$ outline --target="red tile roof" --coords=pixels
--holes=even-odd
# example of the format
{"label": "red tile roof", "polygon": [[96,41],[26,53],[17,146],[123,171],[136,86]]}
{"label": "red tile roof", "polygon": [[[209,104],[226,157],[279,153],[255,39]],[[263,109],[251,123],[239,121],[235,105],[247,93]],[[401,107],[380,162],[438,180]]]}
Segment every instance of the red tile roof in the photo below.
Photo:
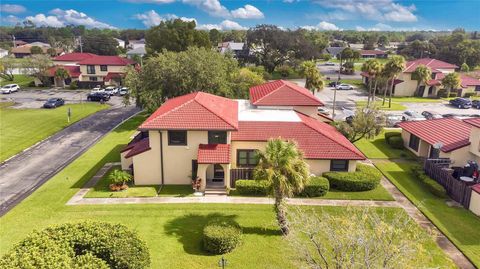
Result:
{"label": "red tile roof", "polygon": [[67,65],[63,66],[56,66],[52,67],[47,70],[47,74],[51,77],[55,77],[55,73],[58,68],[62,68],[66,70],[72,78],[78,78],[81,74],[80,67],[78,66],[72,66]]}
{"label": "red tile roof", "polygon": [[250,100],[253,105],[274,106],[323,106],[324,104],[310,92],[310,91],[291,82],[282,80],[277,80],[256,86],[250,88]]}
{"label": "red tile roof", "polygon": [[125,73],[119,72],[108,72],[106,76],[104,77],[104,81],[109,81],[113,78],[121,78],[125,76]]}
{"label": "red tile roof", "polygon": [[475,185],[474,185],[471,187],[473,191],[478,192],[476,193],[480,194],[480,183]]}
{"label": "red tile roof", "polygon": [[360,54],[363,55],[382,55],[387,54],[386,52],[378,50],[360,50]]}
{"label": "red tile roof", "polygon": [[310,159],[342,159],[361,160],[365,159],[364,155],[350,142],[332,126],[328,124],[309,117],[301,113],[297,113],[301,120],[300,122],[265,122],[243,121],[239,122],[239,130],[232,133],[232,141],[266,141],[272,138],[282,137],[282,138],[296,141],[299,147],[304,153],[305,158]]}
{"label": "red tile roof", "polygon": [[139,154],[147,151],[151,149],[149,143],[149,138],[147,137],[139,141],[131,144],[127,146],[127,148],[131,148],[129,152],[125,155],[125,158],[129,158]]}
{"label": "red tile roof", "polygon": [[200,130],[236,130],[238,127],[238,106],[237,101],[202,92],[196,92],[168,100],[149,117],[145,122],[141,124],[139,128],[144,130],[155,129]]}
{"label": "red tile roof", "polygon": [[470,119],[466,119],[463,121],[478,128],[480,128],[480,118],[471,118]]}
{"label": "red tile roof", "polygon": [[462,147],[470,145],[469,139],[471,128],[471,126],[461,120],[454,118],[443,118],[441,119],[436,119],[420,121],[414,121],[402,122],[398,124],[399,127],[425,141],[431,145],[441,142],[443,145],[440,151],[449,152]]}
{"label": "red tile roof", "polygon": [[68,53],[56,57],[52,60],[57,61],[61,61],[78,62],[92,57],[97,56],[97,55],[90,53]]}
{"label": "red tile roof", "polygon": [[129,59],[117,56],[103,56],[95,55],[94,57],[90,57],[83,60],[78,63],[78,64],[83,65],[104,65],[123,66],[129,65],[135,63],[134,61]]}
{"label": "red tile roof", "polygon": [[230,145],[226,144],[200,144],[198,149],[197,162],[200,164],[216,164],[214,163],[222,164],[226,164],[230,163]]}
{"label": "red tile roof", "polygon": [[[472,77],[461,74],[460,73],[461,87],[465,88],[469,86],[475,86],[480,85],[480,80]],[[437,73],[435,79],[437,81],[441,84],[440,80],[441,81],[447,75],[444,73]]]}
{"label": "red tile roof", "polygon": [[441,72],[435,69],[454,69],[459,67],[457,66],[449,63],[434,59],[428,58],[421,58],[423,59],[412,60],[414,61],[409,61],[406,63],[406,67],[404,71],[406,73],[410,73],[415,71],[416,67],[420,65],[424,65],[432,69],[432,72]]}

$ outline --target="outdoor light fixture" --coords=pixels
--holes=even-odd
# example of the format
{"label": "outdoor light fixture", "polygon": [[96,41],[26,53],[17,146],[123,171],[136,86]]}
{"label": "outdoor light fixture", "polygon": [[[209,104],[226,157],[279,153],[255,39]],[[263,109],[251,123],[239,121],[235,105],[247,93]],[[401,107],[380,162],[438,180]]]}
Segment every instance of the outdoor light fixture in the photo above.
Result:
{"label": "outdoor light fixture", "polygon": [[227,266],[227,263],[228,265],[226,258],[225,260],[224,256],[222,256],[218,263],[218,266],[222,268],[223,269]]}

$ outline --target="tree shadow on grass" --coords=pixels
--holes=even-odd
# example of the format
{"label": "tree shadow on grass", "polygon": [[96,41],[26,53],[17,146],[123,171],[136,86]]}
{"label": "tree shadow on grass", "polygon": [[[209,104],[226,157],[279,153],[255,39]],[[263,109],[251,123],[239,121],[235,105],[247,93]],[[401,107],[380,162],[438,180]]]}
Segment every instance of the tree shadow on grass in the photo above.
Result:
{"label": "tree shadow on grass", "polygon": [[[236,220],[237,216],[235,215],[227,215],[219,213],[212,213],[207,215],[194,214],[190,214],[176,218],[166,223],[164,227],[167,235],[173,236],[177,237],[178,240],[183,246],[184,251],[193,255],[208,256],[213,255],[204,250],[202,239],[204,226],[211,222],[225,222],[234,224],[238,224]],[[245,227],[241,226],[243,234],[254,234],[268,236],[279,236],[282,234],[277,230],[259,227]]]}

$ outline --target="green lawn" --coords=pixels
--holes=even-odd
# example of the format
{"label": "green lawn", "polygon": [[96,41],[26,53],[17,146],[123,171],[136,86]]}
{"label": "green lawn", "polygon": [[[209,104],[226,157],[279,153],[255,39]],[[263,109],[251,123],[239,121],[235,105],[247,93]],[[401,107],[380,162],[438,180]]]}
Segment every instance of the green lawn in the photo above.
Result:
{"label": "green lawn", "polygon": [[[385,105],[383,105],[383,101],[379,100],[378,100],[376,101],[375,102],[375,106],[381,110],[396,111],[403,111],[407,109],[406,106],[405,106],[400,103],[394,102],[392,100],[391,107],[389,107],[388,99],[385,103]],[[367,105],[367,101],[357,101],[355,102],[357,107],[364,107]]]}
{"label": "green lawn", "polygon": [[157,195],[159,196],[172,197],[180,197],[193,196],[193,189],[191,185],[164,185],[161,189],[159,194]]}
{"label": "green lawn", "polygon": [[384,129],[379,135],[371,139],[367,139],[365,138],[358,141],[354,143],[357,148],[364,153],[365,156],[370,159],[380,159],[403,158],[407,157],[410,158],[414,156],[411,153],[405,150],[397,149],[392,148],[385,142],[384,133],[393,131],[396,132],[400,132],[400,129]]}
{"label": "green lawn", "polygon": [[350,200],[369,200],[390,201],[394,201],[393,197],[390,194],[383,186],[379,185],[378,187],[374,189],[369,191],[355,192],[348,192],[331,189],[329,191],[324,197],[320,197],[320,199],[327,199]]}
{"label": "green lawn", "polygon": [[392,97],[392,102],[407,103],[437,103],[442,102],[442,99],[427,98],[415,97]]}
{"label": "green lawn", "polygon": [[[208,254],[201,249],[201,229],[211,219],[218,216],[233,219],[242,226],[244,233],[244,243],[231,253],[224,256],[229,260],[228,268],[296,268],[301,267],[291,248],[281,236],[275,223],[272,205],[212,204],[151,204],[66,206],[65,204],[105,163],[119,161],[119,151],[129,140],[135,129],[146,117],[138,115],[110,133],[71,164],[64,169],[0,219],[0,255],[5,254],[13,245],[35,229],[42,229],[49,225],[82,220],[95,220],[121,223],[137,231],[139,235],[148,245],[152,260],[152,268],[215,268],[220,257]],[[454,268],[451,262],[432,240],[424,244],[433,260],[424,262],[422,266],[431,267]],[[398,208],[385,208],[386,215],[405,214],[403,210]],[[324,207],[324,211],[334,214],[346,209],[341,207]],[[419,228],[418,233],[423,231]]]}
{"label": "green lawn", "polygon": [[12,156],[68,126],[67,117],[67,109],[71,107],[72,115],[70,124],[79,120],[93,113],[107,108],[109,106],[93,103],[75,104],[67,105],[54,109],[16,109],[5,107],[12,104],[10,103],[0,107],[0,161],[3,161]]}
{"label": "green lawn", "polygon": [[157,196],[157,194],[159,187],[158,185],[153,186],[137,186],[131,185],[128,189],[121,191],[111,191],[109,188],[110,183],[108,177],[111,172],[116,169],[121,169],[121,166],[115,166],[110,169],[100,180],[84,197],[87,198],[113,198],[136,197],[153,197]]}
{"label": "green lawn", "polygon": [[413,177],[409,172],[411,167],[415,163],[399,163],[385,160],[376,162],[376,165],[388,178],[394,184],[408,197],[445,235],[478,267],[480,267],[480,218],[464,208],[454,207],[448,206],[443,199],[437,197],[430,193],[427,188]]}
{"label": "green lawn", "polygon": [[21,87],[19,88],[28,87],[30,83],[34,81],[34,78],[30,76],[24,75],[14,75],[14,79],[13,81],[9,81],[4,79],[0,79],[0,86],[3,86],[9,84],[17,84]]}

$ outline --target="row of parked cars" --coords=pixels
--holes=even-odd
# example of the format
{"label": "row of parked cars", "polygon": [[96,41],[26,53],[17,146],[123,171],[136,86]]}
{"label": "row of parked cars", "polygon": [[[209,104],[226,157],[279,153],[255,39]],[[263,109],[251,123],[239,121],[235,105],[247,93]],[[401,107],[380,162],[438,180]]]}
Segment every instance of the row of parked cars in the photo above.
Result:
{"label": "row of parked cars", "polygon": [[128,88],[126,87],[119,87],[109,86],[105,88],[99,87],[101,86],[96,86],[87,96],[87,100],[90,101],[105,102],[109,100],[111,96],[116,96],[114,95],[123,96],[127,94],[128,94]]}
{"label": "row of parked cars", "polygon": [[458,97],[460,98],[456,98],[449,101],[450,105],[451,105],[458,108],[463,109],[475,108],[480,109],[480,100],[471,100],[468,98],[462,98]]}

